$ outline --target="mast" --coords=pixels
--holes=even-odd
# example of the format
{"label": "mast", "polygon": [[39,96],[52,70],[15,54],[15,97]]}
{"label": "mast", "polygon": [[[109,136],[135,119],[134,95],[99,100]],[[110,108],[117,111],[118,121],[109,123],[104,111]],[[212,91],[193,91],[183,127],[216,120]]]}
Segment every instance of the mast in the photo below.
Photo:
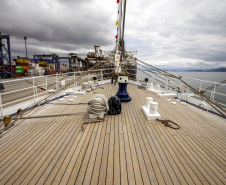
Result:
{"label": "mast", "polygon": [[116,23],[117,27],[116,47],[115,62],[115,73],[117,74],[123,72],[124,72],[123,62],[124,46],[124,33],[125,23],[126,5],[126,0],[117,0],[118,6],[118,19]]}

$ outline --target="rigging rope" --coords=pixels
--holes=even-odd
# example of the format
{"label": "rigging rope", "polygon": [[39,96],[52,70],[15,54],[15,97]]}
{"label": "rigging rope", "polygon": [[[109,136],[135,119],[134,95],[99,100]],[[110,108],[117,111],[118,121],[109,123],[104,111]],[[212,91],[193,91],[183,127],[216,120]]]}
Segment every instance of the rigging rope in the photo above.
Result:
{"label": "rigging rope", "polygon": [[[216,87],[220,86],[222,84],[226,83],[226,80],[222,81],[216,84]],[[213,85],[205,89],[203,93],[208,90],[215,88],[215,85]]]}
{"label": "rigging rope", "polygon": [[[162,70],[158,68],[144,62],[138,59],[137,60],[137,61],[143,64],[148,66],[157,71],[159,71],[168,76],[179,80],[180,81],[184,84],[196,94],[205,101],[209,104],[215,109],[225,118],[226,118],[226,110],[222,108],[219,104],[213,101],[208,97],[205,95],[201,93],[197,90],[188,84],[183,80],[182,81],[182,77],[180,75],[179,77]],[[128,55],[132,57],[134,56],[130,55]],[[149,71],[151,72],[150,69]],[[140,63],[139,65],[141,65]]]}
{"label": "rigging rope", "polygon": [[[179,125],[176,123],[170,120],[161,120],[157,119],[157,121],[159,121],[163,124],[164,124],[165,127],[168,127],[174,129],[180,129],[181,128],[180,125]],[[174,125],[177,127],[172,126]]]}
{"label": "rigging rope", "polygon": [[[52,99],[63,92],[63,91],[67,89],[69,87],[63,87],[65,88],[60,87],[62,88],[59,88],[56,92],[49,95],[48,95],[37,102],[34,103],[28,107],[27,108],[26,110],[22,110],[21,113],[21,115],[25,115],[29,113],[30,110],[31,112],[31,110],[39,105],[46,103],[47,101]],[[76,76],[78,77],[74,79],[74,82],[72,81],[68,83],[71,84],[75,82],[75,81],[88,74],[89,71],[97,68],[103,63],[101,62],[97,62],[93,67],[88,70],[84,72],[79,76]],[[14,123],[19,119],[13,118],[14,121],[10,124],[13,125],[14,125]],[[7,116],[4,118],[11,118],[10,119],[12,118],[8,116],[8,117]],[[26,119],[29,119],[29,117],[26,117]],[[66,116],[66,114],[64,115],[62,116]],[[70,115],[72,114],[67,114],[69,115]],[[61,116],[60,114],[59,116]],[[11,123],[11,120],[10,121]]]}
{"label": "rigging rope", "polygon": [[[60,94],[69,87],[64,86],[66,87],[62,87],[58,89],[55,93],[53,93],[42,99],[37,102],[36,102],[31,105],[25,110],[22,112],[25,114],[32,109],[38,105],[42,104],[55,97]],[[80,76],[76,76],[78,77],[68,83],[70,85],[77,81],[78,80],[82,77],[88,74],[89,71],[97,68],[103,63],[101,62],[97,62],[93,67],[88,70],[83,72]]]}

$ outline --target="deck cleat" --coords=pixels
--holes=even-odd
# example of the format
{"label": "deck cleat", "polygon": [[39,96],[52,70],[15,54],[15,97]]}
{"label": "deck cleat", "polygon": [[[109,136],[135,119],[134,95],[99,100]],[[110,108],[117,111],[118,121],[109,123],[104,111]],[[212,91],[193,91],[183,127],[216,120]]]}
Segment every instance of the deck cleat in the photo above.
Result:
{"label": "deck cleat", "polygon": [[4,122],[6,126],[10,124],[12,119],[10,116],[5,116],[3,120],[3,122]]}
{"label": "deck cleat", "polygon": [[23,113],[23,109],[19,108],[17,112],[17,116],[20,117],[22,117]]}

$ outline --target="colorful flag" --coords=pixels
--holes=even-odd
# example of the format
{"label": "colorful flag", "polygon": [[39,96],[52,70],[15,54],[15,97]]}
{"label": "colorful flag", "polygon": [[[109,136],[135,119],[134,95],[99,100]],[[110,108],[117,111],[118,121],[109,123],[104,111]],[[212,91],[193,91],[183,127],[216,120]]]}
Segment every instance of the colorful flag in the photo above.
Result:
{"label": "colorful flag", "polygon": [[119,0],[117,0],[117,3],[119,3]]}
{"label": "colorful flag", "polygon": [[117,40],[117,35],[115,37]]}
{"label": "colorful flag", "polygon": [[119,21],[116,21],[116,25],[118,25]]}

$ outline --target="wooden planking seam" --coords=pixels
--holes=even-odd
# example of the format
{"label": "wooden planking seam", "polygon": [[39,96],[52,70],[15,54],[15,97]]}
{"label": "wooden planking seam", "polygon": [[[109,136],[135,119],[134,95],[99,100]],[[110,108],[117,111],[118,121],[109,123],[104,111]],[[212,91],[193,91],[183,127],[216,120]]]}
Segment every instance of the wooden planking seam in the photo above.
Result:
{"label": "wooden planking seam", "polygon": [[[51,126],[53,127],[49,127],[52,128],[56,125]],[[16,155],[12,156],[15,157],[16,157]],[[29,147],[28,145],[27,147]]]}
{"label": "wooden planking seam", "polygon": [[[43,178],[44,173],[40,179],[42,179],[44,180],[40,182],[40,180],[38,181],[41,183],[46,183],[47,179],[48,181],[52,181],[50,179],[51,176],[52,180],[56,175],[56,174],[58,171],[58,169],[56,173],[56,166],[60,166],[58,167],[60,168],[70,149],[74,142],[76,144],[77,137],[79,139],[80,139],[79,134],[81,135],[79,130],[79,126],[78,124],[77,129],[73,129],[75,130],[71,133],[72,135],[72,137],[71,137],[69,142],[66,144],[65,148],[57,160],[54,165],[51,169],[50,171],[49,169],[49,174],[44,176],[46,176],[46,178]],[[78,121],[82,120],[82,118],[79,120]],[[49,184],[48,182],[47,184]]]}
{"label": "wooden planking seam", "polygon": [[[188,131],[186,135],[192,135],[194,139],[195,137],[197,141],[198,139],[200,142],[200,138],[197,138],[197,135],[192,134],[192,131],[191,133],[192,130],[189,132]],[[207,144],[205,142],[201,142],[203,143],[199,146],[203,147]],[[212,150],[207,150],[210,152],[208,153],[215,152],[215,149],[214,151]],[[173,115],[175,113],[172,112],[171,114]],[[175,117],[177,117],[177,115],[172,116]],[[189,130],[191,129],[187,129],[185,130]],[[184,122],[185,123],[188,121]],[[185,131],[184,128],[183,130]]]}
{"label": "wooden planking seam", "polygon": [[99,126],[97,133],[97,138],[96,138],[94,143],[92,152],[90,156],[89,162],[86,169],[83,180],[81,184],[90,184],[91,180],[91,177],[92,175],[95,162],[95,160],[97,156],[98,147],[100,143],[101,133],[103,128],[103,124],[96,123],[100,125]]}
{"label": "wooden planking seam", "polygon": [[[150,148],[152,149],[150,150],[148,150],[150,156],[151,155],[156,159],[152,161],[153,165],[154,163],[156,167],[156,164],[159,168],[158,169],[162,171],[161,173],[158,173],[155,175],[159,174],[163,174],[163,172],[162,170],[164,169],[165,171],[165,168],[164,168],[161,170],[160,166],[161,168],[161,164],[163,165],[163,163],[161,163],[160,165],[159,156],[160,155],[154,155],[156,154],[152,152],[156,151],[156,146],[154,151],[153,148],[151,146],[150,141],[150,137],[148,140],[148,138],[150,135],[147,136],[147,137]],[[167,177],[166,174],[164,179],[163,175],[161,178],[158,178],[161,183],[163,183],[163,180],[165,184],[166,183],[165,179],[166,178],[169,178],[169,176]],[[140,96],[139,101],[140,102],[142,103],[142,99]],[[168,183],[171,181],[167,180]],[[146,92],[144,91],[143,91],[141,92]],[[138,94],[137,92],[136,94]],[[149,152],[151,151],[151,153]],[[157,162],[158,160],[159,162]]]}
{"label": "wooden planking seam", "polygon": [[[206,143],[205,142],[200,145],[202,149],[204,147],[204,145],[206,145]],[[198,141],[198,138],[200,142],[200,139],[198,137],[196,141]],[[197,136],[194,135],[193,138],[198,136]],[[208,152],[208,155],[210,155],[210,153]],[[191,134],[187,134],[187,135],[191,135]],[[184,129],[182,131],[185,131]],[[203,150],[205,150],[204,148]],[[196,142],[196,143],[198,143]],[[208,150],[209,151],[209,150]]]}
{"label": "wooden planking seam", "polygon": [[[172,111],[169,109],[168,111],[172,114],[170,115],[174,115],[173,118],[174,119],[179,116],[177,115],[176,115],[174,111]],[[192,128],[190,127],[186,128],[189,130]],[[192,133],[187,134],[190,135]],[[194,133],[194,128],[193,131]],[[162,106],[163,106],[163,105],[162,104]],[[190,120],[191,120],[191,119],[190,118]],[[184,120],[184,122],[185,122],[185,121]],[[190,124],[189,123],[189,125],[190,125]]]}
{"label": "wooden planking seam", "polygon": [[[158,128],[160,133],[161,132],[164,133],[160,136],[162,140],[162,141],[167,141],[167,144],[165,145],[168,149],[168,151],[172,153],[173,156],[172,157],[176,158],[180,161],[178,165],[180,165],[180,166],[182,173],[185,173],[186,178],[188,182],[188,184],[191,184],[201,182],[197,177],[193,170],[189,165],[184,156],[176,146],[173,141],[174,139],[174,137],[170,134],[171,133],[164,130],[168,129],[170,128],[164,128],[164,126],[162,125],[158,127],[155,127],[156,131]],[[190,181],[192,180],[193,182]],[[163,139],[164,137],[164,140]]]}
{"label": "wooden planking seam", "polygon": [[[44,182],[44,181],[48,175],[44,173],[46,172],[45,171],[51,172],[53,167],[51,167],[55,164],[54,163],[56,164],[64,151],[65,151],[65,149],[72,138],[78,134],[79,132],[80,125],[78,124],[76,127],[76,129],[72,129],[75,131],[68,134],[68,135],[65,140],[64,139],[60,147],[59,148],[55,148],[56,151],[54,157],[53,155],[52,159],[48,165],[44,165],[44,164],[43,162],[42,166],[48,166],[45,168],[47,169],[42,169],[41,171],[42,173],[39,179],[38,183],[43,184]],[[52,165],[50,165],[51,161],[54,164]],[[62,148],[61,151],[61,152],[59,152],[60,150],[58,149]],[[52,154],[54,152],[51,152],[51,156]],[[64,145],[66,144],[66,146],[62,146]],[[50,168],[51,169],[48,169],[46,168]],[[62,141],[62,140],[63,139],[59,140]],[[75,128],[75,124],[74,127]],[[58,144],[59,146],[59,143]],[[55,158],[57,159],[54,159]]]}
{"label": "wooden planking seam", "polygon": [[[134,172],[135,178],[137,184],[142,184],[144,183],[143,180],[141,169],[138,156],[137,152],[137,148],[135,146],[134,141],[133,134],[135,134],[135,130],[136,129],[132,130],[132,125],[130,123],[129,115],[128,111],[127,111],[126,112],[127,116],[126,121],[126,125],[128,138],[131,151],[132,159],[134,168]],[[127,105],[126,110],[127,110],[128,110],[128,106]]]}
{"label": "wooden planking seam", "polygon": [[119,120],[120,116],[121,115],[115,115],[114,120],[115,123],[114,124],[115,128],[114,126],[114,163],[113,168],[114,166],[113,170],[114,168],[113,184],[120,184],[121,180],[120,167],[120,142],[119,129],[121,121]]}
{"label": "wooden planking seam", "polygon": [[97,184],[98,182],[99,177],[100,173],[101,160],[102,160],[103,151],[105,140],[106,134],[107,136],[106,131],[107,124],[106,126],[106,124],[108,120],[105,119],[104,124],[103,122],[103,127],[101,131],[100,140],[99,139],[97,154],[96,154],[94,163],[91,176],[90,181],[89,183],[92,184]]}
{"label": "wooden planking seam", "polygon": [[[120,115],[122,122],[124,122],[124,124],[122,124],[122,129],[123,139],[121,136],[120,142],[123,143],[124,147],[124,150],[120,148],[120,152],[122,153],[124,152],[125,157],[125,161],[121,161],[121,182],[125,182],[125,184],[132,184],[132,185],[136,183],[135,169],[133,160],[132,151],[129,139],[127,125],[127,120],[128,118],[127,113],[125,110],[126,104],[123,104],[122,102],[122,111]],[[124,173],[126,173],[127,178],[123,178]],[[123,157],[121,154],[120,157]],[[127,171],[124,171],[125,170]]]}
{"label": "wooden planking seam", "polygon": [[[30,120],[19,120],[15,123],[15,127],[11,127],[11,128],[8,133],[1,138],[0,139],[2,141],[1,143],[1,147],[1,151],[4,150],[3,146],[4,146],[8,147],[6,146],[12,141],[13,144],[14,140],[12,139],[17,139],[18,135],[20,136],[21,138],[21,134],[22,136],[24,135],[22,134],[21,133],[21,129],[23,133],[25,131],[26,131],[27,128],[28,130],[33,127],[34,124],[27,125],[28,122],[30,122]],[[16,127],[17,127],[17,129],[13,129]],[[4,145],[2,145],[2,144],[6,144]],[[19,134],[17,135],[15,134]],[[5,142],[6,141],[8,142]]]}
{"label": "wooden planking seam", "polygon": [[[92,133],[89,141],[87,145],[86,150],[83,155],[82,159],[77,161],[76,164],[80,163],[80,165],[77,165],[77,167],[76,172],[73,172],[73,177],[74,181],[71,181],[78,184],[82,184],[85,172],[86,172],[87,168],[90,158],[91,154],[93,150],[95,140],[97,136],[97,133]],[[99,125],[97,124],[93,123],[91,124],[95,126],[93,127],[97,127]]]}
{"label": "wooden planking seam", "polygon": [[[37,159],[36,162],[37,161],[33,168],[29,170],[31,175],[29,175],[21,182],[25,184],[27,183],[32,184],[33,184],[37,183],[40,178],[40,176],[44,173],[46,168],[48,168],[49,163],[51,163],[51,162],[58,153],[58,152],[62,152],[62,148],[61,150],[59,150],[63,145],[66,139],[71,138],[68,136],[72,136],[72,133],[66,134],[65,133],[67,132],[65,128],[54,140],[55,140],[47,149],[45,146],[46,150],[45,152],[38,161]],[[73,127],[73,124],[69,125],[69,123],[67,127]],[[33,163],[35,160],[32,161]],[[50,161],[49,159],[50,157]],[[45,164],[46,163],[48,164]]]}
{"label": "wooden planking seam", "polygon": [[[180,136],[180,138],[183,138],[183,136]],[[175,135],[174,137],[176,137]],[[186,143],[186,141],[185,142]],[[193,159],[195,159],[193,158]],[[204,170],[205,171],[205,169]],[[182,130],[183,131],[183,130]],[[179,132],[178,133],[179,133]],[[193,160],[194,161],[194,160]],[[200,166],[200,165],[199,166]],[[202,166],[201,167],[202,167]],[[208,175],[207,176],[208,176]],[[210,181],[211,181],[211,180]]]}
{"label": "wooden planking seam", "polygon": [[[140,100],[141,100],[141,98],[139,98],[139,102],[141,102]],[[143,124],[139,124],[139,126],[142,126]],[[166,183],[165,179],[163,178],[164,181],[165,181],[165,183]],[[161,163],[164,164],[164,166],[166,165],[164,163]],[[167,171],[166,166],[165,169]],[[135,102],[139,104],[138,102]],[[136,94],[138,94],[137,92]],[[139,93],[140,95],[141,93]],[[161,179],[159,179],[160,181]],[[167,181],[169,183],[169,181]],[[134,94],[135,94],[135,91]],[[144,130],[144,129],[141,129]],[[168,174],[169,175],[169,173]],[[135,112],[136,112],[136,111]],[[142,113],[143,114],[143,113]],[[142,127],[143,128],[143,127]],[[145,134],[144,134],[145,135]],[[156,147],[156,146],[155,146]],[[157,149],[157,148],[156,149]],[[169,176],[170,177],[170,176]]]}
{"label": "wooden planking seam", "polygon": [[151,128],[149,130],[152,128],[148,127],[149,128]]}
{"label": "wooden planking seam", "polygon": [[[80,185],[82,181],[80,179],[79,183]],[[76,182],[77,184],[77,180],[76,178]],[[87,163],[86,168],[88,165]],[[109,125],[112,126],[112,124]],[[78,171],[81,172],[81,170]],[[90,158],[89,157],[89,159],[90,159]],[[87,171],[87,168],[86,169]],[[78,176],[77,177],[78,179]],[[83,179],[82,178],[82,180],[83,180]]]}
{"label": "wooden planking seam", "polygon": [[108,156],[109,152],[110,135],[111,123],[110,125],[111,121],[111,117],[109,116],[107,121],[106,122],[107,126],[105,134],[106,135],[105,138],[104,144],[102,152],[101,163],[99,171],[98,182],[98,184],[104,184],[106,183],[107,173]]}
{"label": "wooden planking seam", "polygon": [[[30,167],[30,164],[34,163],[34,159],[31,159],[31,161],[32,163],[29,164]],[[39,156],[36,156],[36,157],[34,156],[37,162],[37,159],[36,158]],[[43,148],[43,152],[46,152],[44,151],[45,148]],[[26,168],[25,170],[29,169],[29,168]],[[42,155],[41,156],[39,155],[40,157],[42,157]],[[30,171],[28,171],[30,173]],[[35,169],[35,170],[37,170]],[[24,173],[24,171],[23,172]],[[55,142],[55,141],[54,141]],[[40,154],[41,154],[41,153]],[[39,161],[38,162],[39,162]],[[31,166],[32,167],[32,166]],[[28,174],[27,175],[28,175]],[[20,179],[21,179],[21,178]]]}
{"label": "wooden planking seam", "polygon": [[[52,118],[47,119],[50,121],[51,119]],[[20,147],[20,146],[21,145],[17,146]],[[40,118],[40,120],[41,120],[41,119]],[[31,138],[30,137],[30,139],[31,139]]]}
{"label": "wooden planking seam", "polygon": [[[88,124],[81,138],[78,143],[77,147],[73,150],[73,153],[70,158],[67,162],[66,168],[61,170],[60,173],[59,179],[57,178],[54,179],[53,184],[66,184],[69,180],[74,167],[76,165],[76,161],[77,161],[82,151],[82,147],[83,149],[85,146],[83,147],[84,142],[86,142],[87,145],[87,140],[91,139],[90,138],[89,136],[90,136],[93,130],[93,124]],[[59,176],[59,171],[58,174]],[[57,183],[55,182],[58,181]]]}
{"label": "wooden planking seam", "polygon": [[[134,108],[136,110],[134,110],[133,111],[131,106],[128,106],[128,109],[131,115],[135,116],[135,118],[131,119],[135,121],[132,121],[137,123],[138,123],[138,124],[136,124],[135,126],[137,134],[137,140],[138,140],[143,158],[143,159],[145,162],[145,166],[148,165],[152,168],[147,168],[146,166],[146,170],[147,170],[150,182],[156,182],[156,181],[158,182],[156,178],[157,178],[155,172],[153,168],[153,166],[148,155],[147,154],[147,147],[144,143],[144,137],[143,139],[141,131],[138,127],[139,124],[138,122],[137,121],[138,117],[139,119],[140,113],[141,112],[137,112],[136,109],[136,102],[134,99],[134,103],[133,110]],[[150,178],[151,175],[152,177],[154,172],[154,180],[152,181],[153,178]],[[137,98],[136,96],[136,100],[141,98]],[[148,170],[151,169],[152,169],[152,171]],[[133,97],[135,97],[134,95]],[[136,137],[135,135],[134,137]],[[141,141],[140,139],[141,137]],[[135,95],[135,92],[134,93]],[[143,148],[145,149],[142,149]]]}

